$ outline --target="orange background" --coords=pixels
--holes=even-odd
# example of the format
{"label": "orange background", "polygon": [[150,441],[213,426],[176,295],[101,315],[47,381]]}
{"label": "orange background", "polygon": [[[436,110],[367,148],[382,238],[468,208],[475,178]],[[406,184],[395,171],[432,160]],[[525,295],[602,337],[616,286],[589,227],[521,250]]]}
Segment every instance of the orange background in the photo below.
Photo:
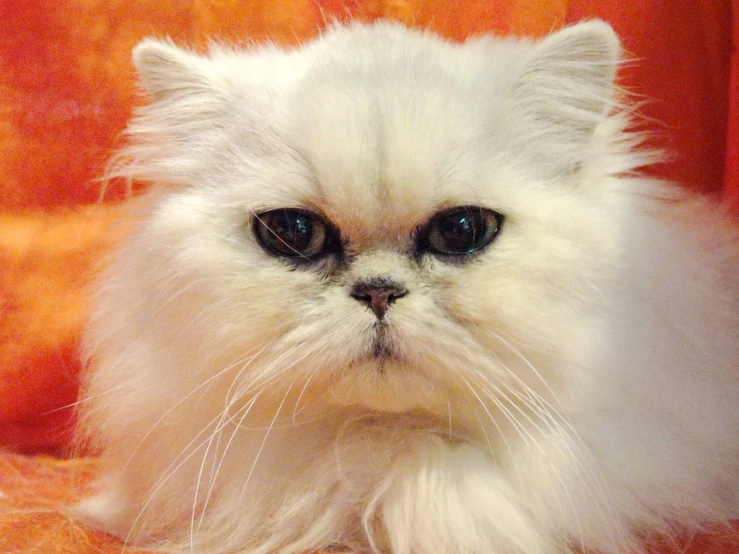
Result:
{"label": "orange background", "polygon": [[[125,191],[123,186],[112,186],[102,204],[98,205],[99,185],[95,183],[112,151],[120,144],[121,133],[136,101],[130,50],[145,35],[170,36],[178,42],[201,45],[212,35],[229,40],[268,38],[289,45],[316,34],[327,18],[396,19],[412,25],[428,27],[458,41],[472,33],[493,32],[539,36],[570,22],[598,16],[610,22],[621,36],[628,54],[636,60],[622,70],[622,84],[646,102],[642,110],[651,143],[672,153],[669,161],[650,170],[693,190],[718,196],[739,214],[739,0],[364,0],[0,0],[0,446],[17,452],[63,454],[73,421],[72,409],[59,409],[75,400],[79,368],[78,340],[87,305],[85,288],[102,254],[114,245],[121,230],[114,226]],[[23,461],[17,464],[40,464],[40,472],[58,485],[58,465],[76,462]],[[0,466],[0,490],[12,473]],[[0,520],[0,552],[5,535]]]}

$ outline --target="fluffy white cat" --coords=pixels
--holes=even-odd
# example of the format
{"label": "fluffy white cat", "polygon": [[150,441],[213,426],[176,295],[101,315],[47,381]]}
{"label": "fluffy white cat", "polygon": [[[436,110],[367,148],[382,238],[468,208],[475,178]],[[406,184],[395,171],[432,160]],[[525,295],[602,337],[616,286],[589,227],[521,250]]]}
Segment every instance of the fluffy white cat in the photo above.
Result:
{"label": "fluffy white cat", "polygon": [[206,57],[152,39],[137,46],[133,58],[152,102],[135,116],[115,176],[158,183],[132,234],[100,279],[85,343],[90,362],[81,399],[82,438],[102,451],[109,470],[98,495],[75,507],[76,515],[133,543],[174,552],[296,554],[326,547],[397,554],[560,553],[583,547],[608,553],[636,551],[643,536],[728,519],[739,485],[739,241],[735,228],[711,205],[639,176],[633,171],[649,162],[613,90],[620,44],[609,26],[596,20],[564,29],[538,42],[485,36],[457,44],[394,24],[337,26],[297,50],[268,45],[239,51],[215,45]]}

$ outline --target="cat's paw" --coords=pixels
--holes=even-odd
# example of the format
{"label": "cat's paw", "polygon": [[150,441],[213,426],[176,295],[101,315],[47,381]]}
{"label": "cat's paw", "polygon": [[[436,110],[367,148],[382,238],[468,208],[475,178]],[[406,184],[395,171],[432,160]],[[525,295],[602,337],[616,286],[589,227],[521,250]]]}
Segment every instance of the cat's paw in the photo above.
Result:
{"label": "cat's paw", "polygon": [[394,554],[435,554],[442,552],[453,554],[542,554],[556,551],[546,531],[538,527],[525,508],[518,500],[515,492],[486,453],[470,445],[451,445],[435,436],[421,449],[399,459],[385,480],[375,499],[375,516],[379,514],[383,524],[384,546]]}
{"label": "cat's paw", "polygon": [[67,508],[68,515],[74,520],[87,527],[127,540],[133,538],[131,534],[134,519],[131,514],[127,504],[114,488],[106,487],[94,495],[86,498]]}

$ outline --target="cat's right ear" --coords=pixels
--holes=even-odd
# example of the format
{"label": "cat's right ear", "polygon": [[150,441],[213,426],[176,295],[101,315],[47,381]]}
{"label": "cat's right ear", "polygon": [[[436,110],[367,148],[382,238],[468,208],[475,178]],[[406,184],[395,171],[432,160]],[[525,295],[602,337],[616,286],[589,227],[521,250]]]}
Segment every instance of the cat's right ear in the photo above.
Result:
{"label": "cat's right ear", "polygon": [[208,58],[178,47],[169,41],[148,38],[139,43],[132,52],[133,63],[139,73],[142,85],[155,102],[164,102],[185,97],[193,98],[199,95],[208,96],[218,96],[222,91],[222,84],[217,74],[213,71],[212,64]]}
{"label": "cat's right ear", "polygon": [[213,143],[213,138],[224,126],[223,112],[228,102],[228,88],[225,75],[210,57],[180,48],[168,41],[146,39],[133,49],[133,62],[139,74],[142,86],[153,101],[137,109],[127,128],[128,143],[115,157],[109,167],[106,177],[184,185],[197,181],[197,173]]}

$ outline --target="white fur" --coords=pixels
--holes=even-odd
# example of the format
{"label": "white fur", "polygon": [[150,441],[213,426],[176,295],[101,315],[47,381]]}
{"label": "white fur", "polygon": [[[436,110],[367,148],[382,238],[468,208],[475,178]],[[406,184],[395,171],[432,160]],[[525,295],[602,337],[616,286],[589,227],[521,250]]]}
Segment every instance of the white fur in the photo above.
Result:
{"label": "white fur", "polygon": [[[633,172],[651,158],[634,150],[638,137],[625,131],[628,119],[616,102],[613,81],[619,54],[618,40],[605,23],[588,21],[536,42],[480,36],[458,45],[389,23],[337,27],[296,51],[264,46],[244,51],[215,46],[206,58],[151,39],[138,46],[133,57],[152,100],[130,124],[131,145],[121,154],[113,176],[159,182],[133,236],[119,251],[100,280],[86,343],[90,366],[80,404],[84,438],[100,448],[109,468],[100,493],[75,508],[78,515],[136,544],[174,552],[294,554],[332,545],[393,554],[566,552],[579,544],[608,553],[636,551],[639,536],[726,519],[739,482],[739,243],[735,229],[706,201],[686,198]],[[322,213],[341,231],[349,261],[338,269],[294,269],[263,252],[251,234],[251,214],[279,207],[303,207]],[[501,234],[486,251],[464,265],[410,255],[414,230],[443,208],[462,205],[486,206],[506,215]],[[375,316],[348,293],[353,282],[372,276],[390,276],[410,291],[391,306],[386,318],[396,358],[379,367],[370,353]]]}

